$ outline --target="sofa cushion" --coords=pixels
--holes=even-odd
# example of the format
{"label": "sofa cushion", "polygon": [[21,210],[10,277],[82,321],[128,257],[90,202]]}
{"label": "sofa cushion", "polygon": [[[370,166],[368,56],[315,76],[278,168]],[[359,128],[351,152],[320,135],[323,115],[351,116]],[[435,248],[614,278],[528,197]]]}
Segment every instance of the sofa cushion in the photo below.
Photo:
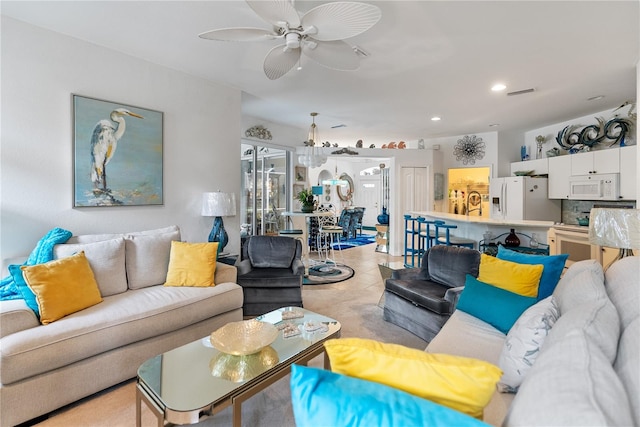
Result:
{"label": "sofa cushion", "polygon": [[499,365],[504,373],[498,385],[498,390],[502,392],[516,392],[525,377],[534,363],[547,336],[559,315],[558,310],[551,295],[529,308],[521,315],[508,333],[500,356]]}
{"label": "sofa cushion", "polygon": [[451,287],[464,286],[467,274],[477,278],[480,260],[480,252],[466,248],[441,245],[436,245],[427,252],[428,261],[422,269],[427,269],[430,280]]}
{"label": "sofa cushion", "polygon": [[127,291],[127,281],[125,265],[125,243],[122,237],[117,238],[89,243],[62,244],[54,246],[54,255],[56,259],[64,258],[83,251],[91,267],[102,296],[108,296]]}
{"label": "sofa cushion", "polygon": [[479,270],[478,280],[520,295],[531,297],[537,297],[540,280],[544,268],[542,264],[532,265],[502,260],[486,254],[481,254],[481,260]]}
{"label": "sofa cushion", "polygon": [[[622,381],[628,396],[640,396],[640,375],[638,375],[638,366],[640,366],[640,320],[640,286],[638,286],[638,272],[640,272],[640,256],[626,257],[616,262],[608,268],[605,274],[606,289],[610,299],[616,308],[620,319],[622,333],[619,338],[618,350],[614,364],[614,369]],[[630,399],[634,418],[634,425],[640,426],[640,399]]]}
{"label": "sofa cushion", "polygon": [[394,344],[387,344],[368,339],[350,338],[329,340],[324,344],[331,363],[332,371],[391,386],[481,419],[483,410],[494,393],[496,384],[502,373],[497,366],[481,360],[444,354],[434,354]]}
{"label": "sofa cushion", "polygon": [[559,281],[569,254],[564,254],[545,256],[541,255],[521,253],[507,249],[501,245],[498,248],[497,258],[522,264],[542,264],[544,268],[541,277],[537,296],[538,300],[544,299],[551,295]]}
{"label": "sofa cushion", "polygon": [[252,266],[256,268],[289,268],[291,275],[291,266],[295,257],[297,240],[289,238],[271,238],[269,239],[249,239],[247,251]]}
{"label": "sofa cushion", "polygon": [[459,412],[385,385],[333,373],[328,371],[296,365],[292,365],[290,383],[293,412],[297,427],[338,426],[366,427],[375,426],[388,427],[397,426],[487,426],[484,423]]}
{"label": "sofa cushion", "polygon": [[72,244],[81,243],[92,243],[100,241],[116,239],[117,238],[123,237],[126,235],[136,235],[157,234],[161,234],[179,231],[179,227],[175,225],[170,226],[157,229],[140,231],[126,233],[120,234],[91,234],[72,236],[66,243]]}
{"label": "sofa cushion", "polygon": [[218,242],[210,243],[191,243],[172,241],[171,245],[170,258],[165,286],[213,286],[215,269],[218,250]]}
{"label": "sofa cushion", "polygon": [[0,381],[6,385],[42,373],[50,371],[117,348],[178,330],[223,313],[235,310],[242,305],[242,288],[235,284],[224,283],[216,286],[203,288],[154,286],[105,297],[102,303],[67,316],[46,326],[32,328],[21,333],[7,336],[2,338]]}
{"label": "sofa cushion", "polygon": [[523,312],[537,301],[535,297],[526,297],[486,283],[467,275],[465,287],[461,294],[456,308],[467,313],[477,317],[495,327],[502,332],[506,334]]}
{"label": "sofa cushion", "polygon": [[[560,308],[560,317],[548,338],[549,342],[563,340],[565,335],[573,329],[581,328],[592,341],[602,349],[603,353],[613,362],[616,356],[620,331],[620,322],[615,307],[606,294],[604,279],[601,268],[583,268],[579,265],[579,271],[560,284],[557,295],[562,298],[562,302],[558,304]],[[573,269],[574,265],[569,269]]]}
{"label": "sofa cushion", "polygon": [[397,295],[431,311],[440,314],[451,314],[451,303],[445,299],[445,295],[448,289],[452,289],[449,286],[431,281],[415,281],[409,280],[387,279],[385,283],[385,289]]}
{"label": "sofa cushion", "polygon": [[582,330],[576,329],[565,335],[564,339],[553,344],[547,341],[534,365],[520,387],[509,410],[504,425],[509,426],[627,426],[633,425],[628,397],[620,380],[616,375],[607,358],[600,349]]}
{"label": "sofa cushion", "polygon": [[141,233],[132,233],[125,236],[126,252],[126,267],[129,289],[138,289],[165,283],[169,263],[171,247],[171,241],[180,241],[180,233],[177,229],[172,231],[153,233],[151,232]]}
{"label": "sofa cushion", "polygon": [[101,302],[102,298],[90,266],[83,252],[76,254],[66,258],[32,266],[21,266],[24,278],[30,288],[35,293],[40,315],[40,322],[46,325],[68,315],[92,306]]}
{"label": "sofa cushion", "polygon": [[[571,309],[587,302],[608,298],[604,286],[604,275],[602,267],[596,260],[584,260],[572,264],[562,277],[553,294],[561,315]],[[582,275],[580,280],[574,280],[578,275]]]}

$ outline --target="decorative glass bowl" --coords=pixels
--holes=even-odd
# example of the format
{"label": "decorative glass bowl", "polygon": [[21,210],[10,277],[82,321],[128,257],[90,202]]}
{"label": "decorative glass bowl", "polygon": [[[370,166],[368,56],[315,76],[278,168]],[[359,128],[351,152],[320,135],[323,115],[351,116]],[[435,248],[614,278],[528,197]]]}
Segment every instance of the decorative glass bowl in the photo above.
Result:
{"label": "decorative glass bowl", "polygon": [[210,362],[210,368],[212,376],[230,381],[236,383],[246,381],[257,376],[276,365],[279,361],[279,357],[277,351],[271,347],[267,346],[256,353],[247,355],[234,355],[222,353],[217,354]]}
{"label": "decorative glass bowl", "polygon": [[250,320],[235,322],[231,322],[220,328],[211,334],[210,339],[212,346],[223,353],[235,355],[247,355],[257,353],[262,349],[275,341],[279,334],[279,332],[275,326],[269,323],[258,321],[254,319]]}

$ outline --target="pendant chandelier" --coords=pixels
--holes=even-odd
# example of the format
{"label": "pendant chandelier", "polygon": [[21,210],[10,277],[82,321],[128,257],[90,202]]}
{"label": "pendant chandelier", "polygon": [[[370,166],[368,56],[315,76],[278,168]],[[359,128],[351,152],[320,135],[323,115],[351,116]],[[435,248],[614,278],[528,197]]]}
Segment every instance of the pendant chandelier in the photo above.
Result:
{"label": "pendant chandelier", "polygon": [[315,112],[309,113],[312,117],[312,123],[309,129],[308,139],[306,143],[306,147],[304,153],[298,156],[298,161],[305,166],[312,168],[319,167],[327,161],[327,156],[322,153],[322,149],[316,148],[316,143],[318,140],[318,133],[317,126],[315,123],[315,117],[319,114]]}

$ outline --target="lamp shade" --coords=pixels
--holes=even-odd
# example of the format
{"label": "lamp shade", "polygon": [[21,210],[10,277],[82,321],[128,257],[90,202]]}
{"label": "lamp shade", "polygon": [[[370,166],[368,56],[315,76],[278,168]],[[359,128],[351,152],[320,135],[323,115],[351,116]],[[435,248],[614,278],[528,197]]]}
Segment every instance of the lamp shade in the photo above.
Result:
{"label": "lamp shade", "polygon": [[322,195],[323,193],[323,187],[321,186],[312,186],[312,194],[315,195]]}
{"label": "lamp shade", "polygon": [[589,237],[590,243],[601,246],[608,247],[626,249],[636,249],[640,248],[640,210],[634,209],[600,208],[592,208],[590,215],[590,220]]}
{"label": "lamp shade", "polygon": [[212,192],[204,192],[202,200],[202,207],[201,216],[213,216],[217,217],[228,216],[235,216],[236,212],[236,202],[234,193]]}

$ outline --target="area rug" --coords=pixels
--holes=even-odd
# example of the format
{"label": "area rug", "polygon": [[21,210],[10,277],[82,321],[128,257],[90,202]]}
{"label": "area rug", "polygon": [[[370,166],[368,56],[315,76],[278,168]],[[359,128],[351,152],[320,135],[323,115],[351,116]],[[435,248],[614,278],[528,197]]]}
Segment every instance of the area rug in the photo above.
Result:
{"label": "area rug", "polygon": [[303,278],[303,285],[315,285],[337,283],[349,279],[354,275],[354,271],[351,267],[341,264],[335,264],[331,263],[325,264],[323,263],[314,265],[309,268],[309,275]]}
{"label": "area rug", "polygon": [[362,234],[354,238],[343,240],[339,243],[334,243],[333,246],[334,249],[340,249],[342,250],[351,248],[370,244],[375,243],[375,235]]}

